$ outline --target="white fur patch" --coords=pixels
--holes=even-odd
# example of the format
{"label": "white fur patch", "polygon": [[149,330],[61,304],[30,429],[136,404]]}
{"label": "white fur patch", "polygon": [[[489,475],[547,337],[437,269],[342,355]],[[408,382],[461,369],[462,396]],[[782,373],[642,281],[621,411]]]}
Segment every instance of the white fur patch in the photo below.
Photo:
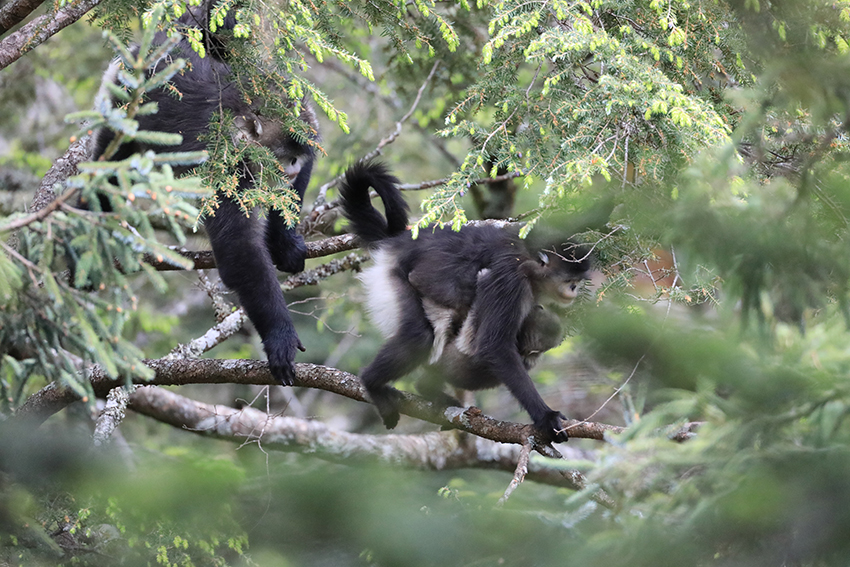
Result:
{"label": "white fur patch", "polygon": [[434,332],[434,340],[432,352],[429,358],[429,365],[437,362],[441,357],[445,347],[448,342],[451,329],[454,312],[450,309],[441,306],[428,299],[423,299],[422,304],[427,318],[431,324]]}
{"label": "white fur patch", "polygon": [[468,314],[462,325],[459,333],[455,342],[455,346],[460,352],[470,356],[475,353],[474,346],[474,339],[477,332],[476,316],[475,309],[472,309]]}
{"label": "white fur patch", "polygon": [[373,323],[386,338],[392,337],[398,331],[400,323],[400,307],[398,297],[398,289],[401,284],[392,272],[396,265],[396,259],[394,253],[385,249],[379,248],[372,251],[373,265],[363,270],[358,278],[364,285],[366,293],[366,308]]}
{"label": "white fur patch", "polygon": [[[475,355],[474,339],[477,333],[477,318],[476,309],[474,306],[469,312],[461,327],[460,331],[455,342],[456,349],[461,352],[469,356]],[[491,272],[490,268],[483,268],[476,274],[477,286],[481,285],[482,281],[490,276]]]}

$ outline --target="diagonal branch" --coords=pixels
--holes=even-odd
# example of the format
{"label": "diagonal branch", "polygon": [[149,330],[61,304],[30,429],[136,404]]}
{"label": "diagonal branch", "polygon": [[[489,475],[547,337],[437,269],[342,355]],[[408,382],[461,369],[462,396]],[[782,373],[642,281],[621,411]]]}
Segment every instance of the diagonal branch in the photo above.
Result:
{"label": "diagonal branch", "polygon": [[0,69],[3,69],[66,27],[77,21],[90,10],[102,2],[99,0],[81,0],[75,1],[71,0],[65,6],[54,13],[48,14],[35,19],[4,39],[0,43]]}
{"label": "diagonal branch", "polygon": [[44,2],[44,0],[12,0],[0,8],[0,37],[22,21]]}

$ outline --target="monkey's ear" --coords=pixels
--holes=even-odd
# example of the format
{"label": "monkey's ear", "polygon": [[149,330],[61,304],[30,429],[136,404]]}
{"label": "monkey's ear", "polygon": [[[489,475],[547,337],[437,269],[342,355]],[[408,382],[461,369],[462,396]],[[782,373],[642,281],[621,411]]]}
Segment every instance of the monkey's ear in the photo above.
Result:
{"label": "monkey's ear", "polygon": [[263,132],[263,127],[259,117],[252,115],[241,115],[234,118],[234,126],[236,130],[234,133],[234,142],[258,142]]}
{"label": "monkey's ear", "polygon": [[550,260],[548,255],[542,251],[541,251],[537,254],[539,254],[539,258],[541,262],[545,267],[549,264]]}

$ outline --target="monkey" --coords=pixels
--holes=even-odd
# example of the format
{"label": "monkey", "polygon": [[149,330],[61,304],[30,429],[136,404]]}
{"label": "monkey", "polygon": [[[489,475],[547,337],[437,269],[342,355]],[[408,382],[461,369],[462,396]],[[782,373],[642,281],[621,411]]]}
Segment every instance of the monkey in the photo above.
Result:
{"label": "monkey", "polygon": [[[537,391],[528,373],[541,353],[559,344],[563,335],[558,317],[543,305],[563,306],[576,298],[591,266],[588,254],[571,242],[562,240],[531,250],[519,236],[493,226],[465,226],[459,231],[435,227],[422,230],[415,241],[407,230],[408,207],[397,186],[399,181],[381,164],[370,162],[351,165],[340,188],[341,206],[352,230],[367,246],[375,263],[360,274],[367,294],[367,310],[386,340],[373,361],[361,371],[360,378],[388,430],[397,426],[399,392],[387,384],[428,363],[438,370],[441,377],[416,386],[424,396],[439,396],[444,382],[469,391],[505,385],[529,415],[545,441],[563,442],[569,438],[559,422],[565,416],[549,407]],[[370,203],[369,188],[376,190],[384,205],[385,217]]]}
{"label": "monkey", "polygon": [[[201,28],[208,53],[203,59],[192,48],[184,35],[169,57],[187,59],[187,70],[171,79],[170,86],[180,97],[163,87],[147,93],[147,100],[158,103],[158,113],[137,117],[140,129],[182,134],[182,143],[177,146],[151,146],[133,141],[122,144],[112,159],[122,160],[136,153],[148,151],[194,151],[206,149],[205,135],[213,114],[225,110],[233,116],[233,139],[240,143],[261,145],[269,149],[283,167],[300,204],[311,176],[315,153],[310,142],[300,142],[288,134],[279,118],[265,115],[262,101],[247,102],[228,63],[225,34],[209,32],[209,12],[212,2],[207,2],[206,7],[192,8],[177,21],[180,26]],[[232,199],[222,196],[219,208],[203,221],[221,279],[226,286],[235,291],[250,320],[261,337],[273,377],[282,385],[292,385],[295,373],[294,362],[296,349],[305,350],[297,335],[274,269],[294,273],[304,270],[306,246],[302,236],[286,224],[281,211],[269,210],[264,220],[256,209],[248,217]],[[253,184],[254,164],[242,163],[239,172],[238,190],[250,189]],[[96,134],[94,158],[100,157],[115,135],[109,129],[103,129]],[[318,122],[311,107],[303,100],[299,117],[317,137]],[[235,17],[229,12],[219,30],[232,30],[236,23]],[[100,196],[101,210],[112,210],[104,196]],[[163,32],[159,32],[153,41],[158,44],[167,39]],[[175,174],[185,174],[191,166],[175,167]],[[106,72],[105,80],[113,80],[117,67]],[[171,61],[167,57],[156,66],[165,65]]]}

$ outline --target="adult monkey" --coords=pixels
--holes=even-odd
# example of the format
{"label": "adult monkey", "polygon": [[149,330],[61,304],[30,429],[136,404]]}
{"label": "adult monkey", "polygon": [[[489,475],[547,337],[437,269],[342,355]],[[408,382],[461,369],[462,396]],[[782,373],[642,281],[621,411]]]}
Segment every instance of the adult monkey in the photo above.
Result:
{"label": "adult monkey", "polygon": [[[558,345],[564,336],[556,313],[549,309],[567,305],[577,297],[590,269],[589,251],[565,238],[550,238],[550,242],[534,248],[511,233],[492,226],[467,226],[458,232],[434,227],[421,231],[415,241],[407,229],[407,205],[397,186],[399,181],[380,164],[366,162],[350,167],[340,188],[343,211],[352,229],[369,247],[374,263],[360,277],[365,287],[367,308],[374,322],[387,339],[372,362],[361,371],[360,378],[387,428],[393,429],[399,420],[398,391],[388,385],[426,363],[436,369],[416,386],[423,395],[455,406],[457,401],[447,400],[442,391],[445,382],[470,391],[505,385],[530,416],[545,441],[567,442],[568,436],[561,423],[564,415],[548,406],[538,392],[528,372],[541,353]],[[371,203],[369,188],[376,190],[384,205],[385,217]]]}
{"label": "adult monkey", "polygon": [[[233,116],[231,138],[238,144],[255,144],[267,148],[276,158],[301,202],[310,179],[314,157],[311,140],[298,141],[287,132],[281,119],[267,113],[262,100],[247,101],[228,62],[227,40],[236,23],[234,15],[229,12],[214,34],[209,31],[212,0],[197,8],[192,8],[177,21],[178,28],[200,28],[206,47],[206,56],[202,58],[194,51],[184,35],[171,53],[171,57],[187,59],[188,64],[185,72],[174,76],[169,85],[147,93],[147,100],[158,103],[158,112],[138,117],[139,129],[182,134],[182,143],[177,146],[151,146],[133,141],[123,144],[110,159],[121,160],[135,153],[149,151],[196,151],[206,149],[210,122],[214,114],[223,112]],[[307,247],[293,227],[288,226],[279,210],[269,210],[264,223],[256,209],[247,216],[233,199],[221,194],[219,208],[204,221],[222,281],[237,293],[242,306],[261,337],[273,377],[283,385],[292,385],[295,376],[294,361],[296,349],[304,350],[296,332],[274,269],[295,273],[303,270]],[[243,160],[238,167],[238,192],[251,188],[255,181],[256,165]],[[313,140],[318,136],[318,124],[314,113],[305,101],[301,101],[299,118],[304,122]],[[115,134],[105,128],[97,134],[95,157],[101,156]],[[113,80],[117,63],[113,63],[104,80]],[[162,43],[167,37],[160,31],[153,42]],[[101,209],[110,210],[109,203],[101,196]],[[189,167],[175,168],[175,174],[185,173]],[[157,63],[158,67],[169,64],[167,58]]]}

